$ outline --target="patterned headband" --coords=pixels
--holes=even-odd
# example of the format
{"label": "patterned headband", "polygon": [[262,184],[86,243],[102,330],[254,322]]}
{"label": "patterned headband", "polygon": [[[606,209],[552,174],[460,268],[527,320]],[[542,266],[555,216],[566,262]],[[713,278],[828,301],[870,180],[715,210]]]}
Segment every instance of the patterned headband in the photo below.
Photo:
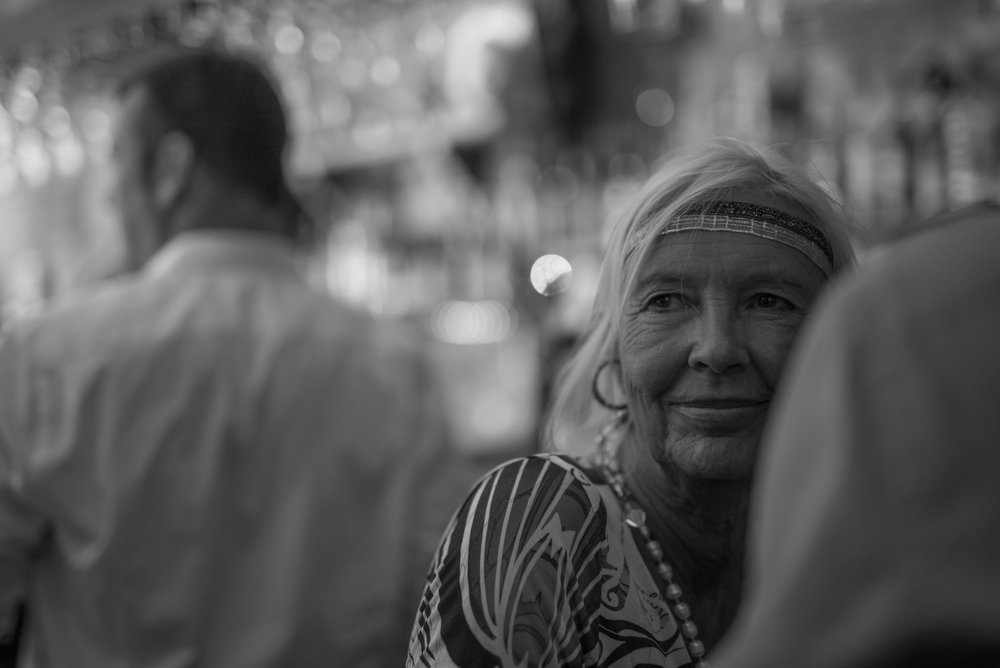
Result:
{"label": "patterned headband", "polygon": [[749,234],[784,244],[803,253],[828,276],[832,275],[833,255],[829,241],[820,229],[809,222],[776,209],[754,204],[732,201],[716,201],[692,205],[667,224],[661,234],[696,230],[725,231]]}

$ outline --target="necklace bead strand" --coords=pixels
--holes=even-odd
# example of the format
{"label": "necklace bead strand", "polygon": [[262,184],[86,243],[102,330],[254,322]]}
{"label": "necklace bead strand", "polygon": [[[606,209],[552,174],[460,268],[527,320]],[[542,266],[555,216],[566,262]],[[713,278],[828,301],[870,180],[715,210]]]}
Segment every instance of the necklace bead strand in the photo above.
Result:
{"label": "necklace bead strand", "polygon": [[599,465],[605,478],[618,498],[623,508],[626,523],[638,531],[643,538],[648,552],[656,565],[656,571],[666,585],[665,593],[677,621],[689,655],[695,660],[694,668],[709,668],[709,663],[704,659],[705,651],[704,645],[698,638],[698,628],[690,618],[690,607],[681,600],[684,591],[673,580],[673,569],[665,562],[663,549],[659,542],[654,539],[646,523],[646,514],[633,500],[615,460],[608,450],[606,442],[611,433],[624,421],[624,416],[620,415],[616,419],[604,428],[598,438]]}

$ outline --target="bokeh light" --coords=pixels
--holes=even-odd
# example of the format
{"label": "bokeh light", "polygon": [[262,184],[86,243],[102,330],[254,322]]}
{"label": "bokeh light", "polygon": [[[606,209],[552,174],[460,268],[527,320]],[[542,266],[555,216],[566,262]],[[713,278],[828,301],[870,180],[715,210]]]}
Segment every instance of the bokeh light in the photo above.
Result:
{"label": "bokeh light", "polygon": [[296,55],[301,51],[305,42],[305,38],[302,30],[294,24],[281,26],[275,35],[275,47],[278,52],[284,55]]}
{"label": "bokeh light", "polygon": [[508,305],[496,300],[465,301],[452,300],[443,303],[435,308],[432,319],[432,329],[438,339],[447,343],[468,345],[498,343],[507,339],[516,327],[516,314]]}
{"label": "bokeh light", "polygon": [[338,36],[330,30],[320,32],[313,37],[310,49],[310,53],[315,60],[321,63],[328,64],[333,63],[341,52],[343,47],[342,42]]}
{"label": "bokeh light", "polygon": [[545,296],[554,296],[565,292],[569,287],[572,277],[572,267],[568,260],[558,254],[547,254],[538,258],[534,263],[530,271],[530,280],[532,285],[537,292]]}
{"label": "bokeh light", "polygon": [[636,114],[643,123],[652,127],[662,127],[673,119],[675,112],[675,104],[673,99],[667,91],[655,88],[651,88],[643,91],[637,96],[635,104]]}

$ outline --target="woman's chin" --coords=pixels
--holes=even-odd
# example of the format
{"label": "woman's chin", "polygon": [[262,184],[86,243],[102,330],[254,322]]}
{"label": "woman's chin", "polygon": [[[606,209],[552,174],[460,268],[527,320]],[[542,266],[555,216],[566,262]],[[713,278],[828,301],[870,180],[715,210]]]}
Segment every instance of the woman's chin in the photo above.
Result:
{"label": "woman's chin", "polygon": [[753,436],[692,436],[666,444],[669,455],[668,459],[690,478],[705,480],[730,481],[741,481],[751,478],[755,467],[757,447],[760,439],[757,433]]}

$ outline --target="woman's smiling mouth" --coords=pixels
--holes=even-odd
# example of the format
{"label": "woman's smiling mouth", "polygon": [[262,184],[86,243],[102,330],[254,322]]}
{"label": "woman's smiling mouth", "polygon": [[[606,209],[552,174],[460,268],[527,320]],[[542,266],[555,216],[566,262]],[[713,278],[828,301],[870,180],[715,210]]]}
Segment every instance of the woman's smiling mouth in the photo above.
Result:
{"label": "woman's smiling mouth", "polygon": [[759,406],[763,404],[769,403],[770,399],[742,398],[704,398],[702,399],[688,399],[673,401],[670,403],[676,406],[695,408],[718,409],[743,408]]}
{"label": "woman's smiling mouth", "polygon": [[765,417],[770,403],[770,399],[732,398],[700,398],[671,402],[670,407],[671,412],[677,415],[691,427],[704,429],[709,432],[730,431],[748,426]]}

